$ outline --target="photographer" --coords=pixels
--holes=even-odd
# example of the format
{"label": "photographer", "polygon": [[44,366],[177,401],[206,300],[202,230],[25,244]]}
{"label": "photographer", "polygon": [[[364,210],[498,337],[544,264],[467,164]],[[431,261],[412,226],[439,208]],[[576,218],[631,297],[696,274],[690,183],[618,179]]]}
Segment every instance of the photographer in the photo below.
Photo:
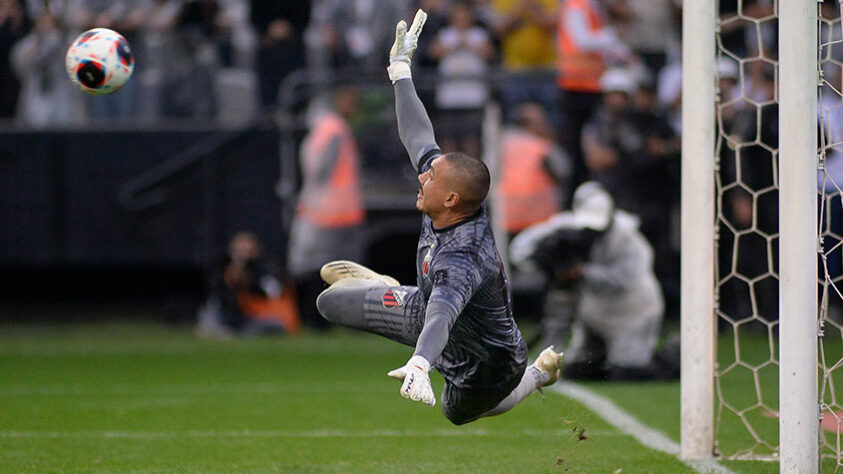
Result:
{"label": "photographer", "polygon": [[570,327],[571,339],[566,352],[566,365],[562,376],[571,379],[594,379],[629,380],[673,377],[673,367],[654,355],[660,332],[664,303],[658,283],[653,272],[653,250],[638,230],[638,218],[615,208],[612,198],[597,182],[587,182],[577,188],[573,198],[572,210],[560,213],[525,230],[513,240],[510,251],[511,258],[516,266],[540,271],[548,277],[548,305],[542,325],[545,337],[555,338],[554,343],[564,345]]}
{"label": "photographer", "polygon": [[294,295],[291,289],[281,278],[277,269],[263,254],[260,243],[254,234],[247,232],[241,232],[234,235],[229,243],[228,251],[221,265],[212,273],[209,285],[209,296],[206,302],[199,310],[197,331],[200,336],[213,337],[227,337],[233,332],[244,334],[285,333],[296,333],[299,328],[299,317]]}

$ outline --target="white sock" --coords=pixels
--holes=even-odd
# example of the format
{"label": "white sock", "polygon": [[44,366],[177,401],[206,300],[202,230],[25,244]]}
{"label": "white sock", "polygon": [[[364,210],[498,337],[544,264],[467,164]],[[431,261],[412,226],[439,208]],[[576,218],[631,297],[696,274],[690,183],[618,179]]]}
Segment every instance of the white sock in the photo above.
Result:
{"label": "white sock", "polygon": [[507,412],[519,403],[534,391],[534,390],[548,382],[551,375],[540,370],[533,365],[527,366],[527,368],[518,386],[503,400],[494,408],[482,416],[495,416]]}

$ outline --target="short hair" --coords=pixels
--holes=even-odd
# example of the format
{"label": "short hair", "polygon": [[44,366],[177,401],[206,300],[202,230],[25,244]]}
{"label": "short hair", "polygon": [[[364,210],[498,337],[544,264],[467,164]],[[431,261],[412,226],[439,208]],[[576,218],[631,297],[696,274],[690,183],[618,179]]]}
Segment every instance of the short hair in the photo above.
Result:
{"label": "short hair", "polygon": [[451,152],[443,155],[443,157],[451,166],[453,173],[453,183],[455,187],[455,191],[459,194],[464,207],[468,209],[475,209],[479,207],[488,194],[491,180],[488,168],[481,160],[461,152]]}

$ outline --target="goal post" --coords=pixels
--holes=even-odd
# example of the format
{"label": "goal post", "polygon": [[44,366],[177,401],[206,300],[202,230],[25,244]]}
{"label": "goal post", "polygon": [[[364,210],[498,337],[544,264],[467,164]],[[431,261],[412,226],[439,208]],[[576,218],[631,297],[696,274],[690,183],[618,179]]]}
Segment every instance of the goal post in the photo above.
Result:
{"label": "goal post", "polygon": [[715,95],[715,50],[716,2],[709,0],[684,0],[683,5],[682,80],[682,99],[681,256],[681,301],[680,306],[681,370],[681,416],[680,451],[683,459],[711,458],[713,452],[714,336],[714,233]]}
{"label": "goal post", "polygon": [[[843,413],[837,400],[832,372],[843,365],[833,341],[821,345],[821,323],[842,326],[828,316],[827,300],[819,306],[818,257],[833,255],[836,248],[822,245],[822,236],[830,234],[833,242],[843,242],[843,236],[833,235],[818,220],[818,166],[823,155],[818,152],[818,96],[821,84],[842,96],[838,77],[829,84],[820,73],[823,40],[819,35],[818,0],[771,0],[768,13],[745,9],[739,0],[736,13],[718,19],[718,2],[709,0],[684,0],[683,5],[682,82],[681,365],[681,400],[680,455],[687,460],[721,455],[720,435],[737,427],[745,428],[750,444],[748,448],[731,442],[726,456],[732,459],[778,459],[781,472],[817,472],[822,457],[836,456],[837,468],[842,467],[840,450]],[[826,23],[828,61],[843,71],[843,60],[831,57],[831,46],[843,42],[843,5]],[[742,27],[752,32],[753,44],[738,52],[724,41],[720,30],[733,32]],[[826,413],[838,421],[836,445],[820,432],[819,418]],[[724,328],[731,347],[717,348],[718,321]],[[768,335],[766,347],[752,346],[753,330]],[[823,142],[828,151],[843,143],[839,136],[832,140],[823,133]],[[728,390],[729,384],[746,383],[749,375],[751,391]],[[749,130],[735,127],[737,111],[750,126]],[[819,357],[824,347],[831,347],[832,365]],[[778,203],[776,223],[771,225],[770,202]],[[825,268],[826,287],[838,282]],[[818,368],[823,371],[823,392],[818,389]],[[722,79],[734,80],[727,96]],[[839,187],[828,202],[842,195]],[[770,43],[777,29],[778,42]]]}
{"label": "goal post", "polygon": [[814,472],[819,469],[817,365],[818,350],[817,225],[817,95],[818,91],[817,0],[789,0],[779,2],[779,205],[780,227],[779,256],[780,260],[779,401],[779,444],[780,472]]}

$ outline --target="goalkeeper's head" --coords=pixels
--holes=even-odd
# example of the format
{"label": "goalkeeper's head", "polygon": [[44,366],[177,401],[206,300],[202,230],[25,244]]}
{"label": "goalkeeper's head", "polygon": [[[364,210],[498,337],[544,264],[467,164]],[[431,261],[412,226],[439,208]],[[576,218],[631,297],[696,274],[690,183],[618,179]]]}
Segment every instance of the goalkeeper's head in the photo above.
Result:
{"label": "goalkeeper's head", "polygon": [[437,220],[456,222],[475,213],[479,209],[489,190],[490,184],[490,174],[488,169],[482,161],[466,154],[457,152],[452,152],[437,157],[431,164],[428,170],[419,175],[420,189],[417,199],[417,208],[432,218],[435,224]]}

